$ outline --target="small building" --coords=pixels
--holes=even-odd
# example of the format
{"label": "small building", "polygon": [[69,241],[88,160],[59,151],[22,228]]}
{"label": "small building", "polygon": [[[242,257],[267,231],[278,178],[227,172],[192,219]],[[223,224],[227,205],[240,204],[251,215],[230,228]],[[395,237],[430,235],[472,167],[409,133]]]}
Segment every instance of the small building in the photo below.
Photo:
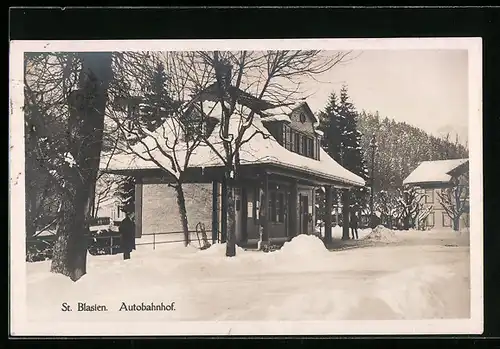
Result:
{"label": "small building", "polygon": [[453,222],[452,218],[446,211],[441,199],[442,194],[444,190],[452,188],[460,188],[464,187],[464,190],[459,190],[460,196],[452,200],[460,200],[460,204],[464,205],[464,212],[461,216],[458,222],[458,229],[469,226],[468,179],[469,167],[469,163],[468,159],[450,159],[448,160],[424,161],[417,166],[403,181],[403,185],[418,186],[424,196],[423,201],[424,209],[429,209],[430,212],[424,223],[424,228],[428,229],[433,228],[440,229],[453,227]]}
{"label": "small building", "polygon": [[[240,150],[240,175],[235,187],[236,237],[238,245],[255,244],[260,238],[259,229],[261,225],[270,242],[286,241],[299,234],[310,234],[314,233],[315,211],[315,189],[324,185],[329,191],[333,187],[345,189],[366,185],[363,179],[344,168],[330,157],[320,146],[322,134],[316,128],[319,122],[305,101],[286,109],[257,100],[246,94],[240,94],[244,97],[238,101],[243,109],[256,111],[253,122],[245,132],[244,143]],[[138,149],[133,152],[112,155],[111,161],[104,156],[107,172],[136,177],[135,202],[136,236],[140,237],[145,234],[177,232],[176,240],[182,240],[181,227],[175,191],[167,185],[175,179],[152,162],[136,154],[146,151]],[[223,147],[220,140],[220,114],[216,111],[207,120],[211,122],[204,129],[213,147],[200,144],[192,153],[186,170],[183,174],[184,182],[183,186],[190,231],[194,230],[198,222],[202,222],[210,230],[214,241],[226,241],[221,234],[225,229],[221,218],[226,212],[220,195],[224,166],[214,149],[223,154]],[[230,121],[230,130],[235,135],[241,122],[241,116],[235,116]],[[155,133],[160,145],[170,140],[163,129]],[[161,151],[155,148],[148,154],[157,157],[157,161],[167,161]],[[208,103],[212,102],[212,108],[216,108],[218,104],[213,102],[214,98],[205,92],[203,99]]]}

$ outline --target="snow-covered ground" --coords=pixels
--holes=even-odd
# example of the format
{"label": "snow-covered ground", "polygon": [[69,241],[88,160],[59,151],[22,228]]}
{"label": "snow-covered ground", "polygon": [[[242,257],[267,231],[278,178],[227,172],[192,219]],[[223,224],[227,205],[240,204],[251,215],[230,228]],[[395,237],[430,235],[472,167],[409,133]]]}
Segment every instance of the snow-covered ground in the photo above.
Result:
{"label": "snow-covered ground", "polygon": [[[151,245],[138,246],[130,260],[123,260],[121,255],[105,256],[88,256],[87,274],[75,283],[63,276],[49,273],[50,261],[27,263],[27,307],[30,321],[82,321],[95,320],[102,321],[235,320],[356,320],[470,318],[469,235],[450,231],[415,231],[397,232],[391,242],[366,239],[371,230],[360,230],[359,244],[366,243],[363,247],[340,251],[328,251],[317,237],[301,235],[284,245],[281,250],[268,253],[238,249],[236,258],[224,257],[225,245],[215,245],[204,251],[178,244],[161,244],[154,251]],[[123,301],[127,304],[174,304],[174,311],[136,312],[119,311]],[[61,312],[61,302],[65,302],[76,310],[78,302],[106,305],[108,312]],[[340,229],[334,229],[334,237],[340,238]]]}

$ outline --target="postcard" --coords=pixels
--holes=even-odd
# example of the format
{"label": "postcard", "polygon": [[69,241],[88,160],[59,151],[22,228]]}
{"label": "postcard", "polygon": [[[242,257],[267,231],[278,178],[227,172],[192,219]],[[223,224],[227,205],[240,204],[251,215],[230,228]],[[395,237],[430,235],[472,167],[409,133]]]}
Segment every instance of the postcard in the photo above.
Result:
{"label": "postcard", "polygon": [[18,41],[10,42],[10,199],[10,334],[14,336],[119,336],[445,334],[480,334],[483,330],[482,47],[481,38],[376,38],[372,39]]}

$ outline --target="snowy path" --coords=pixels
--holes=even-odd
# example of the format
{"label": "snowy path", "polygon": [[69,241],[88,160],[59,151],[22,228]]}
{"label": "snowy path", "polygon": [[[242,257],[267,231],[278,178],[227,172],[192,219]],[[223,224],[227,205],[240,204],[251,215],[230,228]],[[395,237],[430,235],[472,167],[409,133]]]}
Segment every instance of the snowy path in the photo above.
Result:
{"label": "snowy path", "polygon": [[[304,237],[301,242],[284,246],[282,250],[266,254],[258,252],[239,250],[237,258],[224,258],[224,246],[219,245],[203,251],[165,245],[153,251],[150,246],[143,246],[133,253],[131,261],[122,261],[121,255],[89,257],[88,274],[75,284],[62,276],[49,273],[49,262],[28,263],[28,302],[31,320],[64,319],[68,321],[90,319],[121,321],[142,320],[332,320],[352,319],[361,320],[444,318],[469,318],[469,253],[468,240],[454,232],[397,232],[398,242],[389,243],[375,243],[370,247],[329,252],[311,236]],[[174,301],[176,310],[171,312],[118,312],[121,303],[170,303]],[[110,311],[102,313],[78,312],[60,312],[62,301],[74,304],[81,302],[105,304]]]}

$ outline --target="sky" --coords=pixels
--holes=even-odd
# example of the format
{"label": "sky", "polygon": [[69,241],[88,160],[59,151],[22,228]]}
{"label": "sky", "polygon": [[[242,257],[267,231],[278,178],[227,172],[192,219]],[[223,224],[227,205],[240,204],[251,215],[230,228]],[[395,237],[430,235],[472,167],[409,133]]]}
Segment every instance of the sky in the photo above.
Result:
{"label": "sky", "polygon": [[352,61],[345,64],[335,66],[329,71],[317,77],[320,82],[310,80],[304,82],[303,88],[311,95],[306,99],[313,112],[323,109],[331,92],[338,92],[343,84],[347,85],[351,99],[358,110],[377,111],[381,117],[386,117],[413,125],[437,136],[443,135],[449,132],[453,141],[458,133],[461,144],[466,142],[468,130],[468,59],[466,50],[369,50],[367,51],[352,51]]}

